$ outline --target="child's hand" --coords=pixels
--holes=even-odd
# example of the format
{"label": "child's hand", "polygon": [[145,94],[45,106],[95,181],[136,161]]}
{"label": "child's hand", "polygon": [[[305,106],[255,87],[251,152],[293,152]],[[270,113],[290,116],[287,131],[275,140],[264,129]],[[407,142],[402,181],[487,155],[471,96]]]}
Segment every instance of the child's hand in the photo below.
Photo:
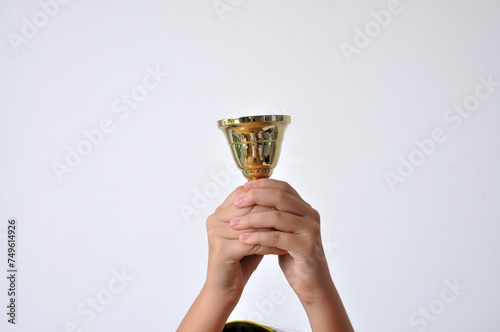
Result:
{"label": "child's hand", "polygon": [[[261,252],[273,252],[268,248],[275,248],[279,250],[286,250],[288,254],[279,256],[280,265],[289,283],[304,305],[321,301],[323,297],[331,293],[333,285],[323,250],[320,233],[320,218],[319,213],[303,200],[295,190],[286,182],[268,179],[249,181],[244,187],[244,194],[235,199],[235,205],[243,211],[253,206],[260,207],[264,206],[270,208],[270,210],[235,216],[238,213],[233,213],[233,218],[230,223],[232,228],[239,231],[239,239],[242,244],[261,246],[266,249]],[[242,192],[238,190],[232,198]]]}
{"label": "child's hand", "polygon": [[249,278],[262,259],[262,255],[273,254],[280,255],[280,265],[287,279],[303,304],[313,332],[337,332],[354,331],[330,276],[320,238],[319,214],[298,195],[296,191],[285,182],[265,179],[249,182],[243,187],[238,187],[215,212],[207,221],[209,256],[207,279],[204,287],[186,315],[178,330],[179,332],[206,331],[221,331],[229,315],[238,301]]}
{"label": "child's hand", "polygon": [[286,251],[278,249],[273,246],[269,247],[265,246],[248,244],[239,241],[239,237],[242,232],[231,228],[228,221],[238,217],[243,217],[251,213],[261,213],[267,211],[273,211],[275,208],[262,206],[250,206],[246,208],[238,208],[233,203],[236,198],[245,192],[244,187],[240,186],[232,193],[228,197],[207,220],[207,228],[209,247],[209,255],[207,279],[206,285],[212,292],[217,294],[229,301],[237,302],[249,278],[260,262],[263,256],[267,254],[286,254]]}
{"label": "child's hand", "polygon": [[222,331],[225,322],[237,303],[250,276],[262,259],[262,255],[271,254],[286,254],[286,252],[277,248],[244,244],[239,241],[239,235],[243,232],[230,228],[229,221],[234,218],[242,217],[252,212],[261,212],[275,210],[271,207],[255,206],[244,208],[238,208],[232,202],[245,191],[243,187],[238,187],[216,210],[207,220],[207,227],[209,250],[209,256],[207,278],[203,288],[181,323],[177,331],[182,332],[204,331],[211,332]]}

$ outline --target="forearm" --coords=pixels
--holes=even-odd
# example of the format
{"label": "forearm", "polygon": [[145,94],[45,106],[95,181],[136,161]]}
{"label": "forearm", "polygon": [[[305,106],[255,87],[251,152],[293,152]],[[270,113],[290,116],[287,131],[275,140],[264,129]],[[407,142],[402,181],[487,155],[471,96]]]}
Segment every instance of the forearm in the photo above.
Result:
{"label": "forearm", "polygon": [[313,332],[350,332],[354,331],[340,297],[335,287],[332,283],[325,292],[323,296],[310,303],[302,303],[307,314]]}
{"label": "forearm", "polygon": [[223,295],[212,290],[205,285],[186,315],[176,332],[195,332],[199,331],[214,332],[221,332],[227,319],[237,303],[237,300],[229,300]]}

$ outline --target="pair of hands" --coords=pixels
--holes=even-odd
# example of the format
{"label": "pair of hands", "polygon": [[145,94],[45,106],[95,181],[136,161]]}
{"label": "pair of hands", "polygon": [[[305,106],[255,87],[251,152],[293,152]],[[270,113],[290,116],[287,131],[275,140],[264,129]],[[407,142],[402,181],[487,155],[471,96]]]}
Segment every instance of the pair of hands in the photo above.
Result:
{"label": "pair of hands", "polygon": [[177,332],[193,332],[197,331],[220,332],[239,299],[248,280],[261,261],[264,255],[279,255],[279,263],[289,283],[301,301],[307,314],[313,332],[353,332],[352,326],[331,278],[322,246],[320,231],[320,217],[317,211],[304,201],[292,187],[285,182],[268,179],[249,181],[243,186],[236,188],[207,220],[209,255],[207,278],[203,288],[178,328]]}
{"label": "pair of hands", "polygon": [[303,304],[308,305],[321,302],[322,298],[330,294],[333,286],[321,242],[319,213],[303,200],[297,192],[286,182],[268,179],[249,181],[243,186],[236,188],[208,219],[207,224],[209,247],[209,257],[206,287],[236,303],[239,299],[246,283],[265,255],[279,255],[279,264],[287,280]]}

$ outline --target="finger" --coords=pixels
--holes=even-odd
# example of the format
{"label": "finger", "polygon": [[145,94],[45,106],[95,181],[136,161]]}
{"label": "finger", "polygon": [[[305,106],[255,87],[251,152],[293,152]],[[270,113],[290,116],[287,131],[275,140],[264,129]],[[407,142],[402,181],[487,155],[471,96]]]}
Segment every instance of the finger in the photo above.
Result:
{"label": "finger", "polygon": [[243,208],[238,208],[231,202],[230,205],[219,209],[215,214],[217,219],[227,222],[234,218],[240,217],[248,214],[266,211],[270,211],[275,210],[275,208],[263,206],[256,206],[254,205]]}
{"label": "finger", "polygon": [[303,218],[291,213],[275,210],[276,211],[271,211],[255,213],[250,214],[232,219],[230,222],[230,227],[235,230],[247,230],[255,231],[259,229],[275,229],[284,232],[299,233],[306,230],[307,224]]}
{"label": "finger", "polygon": [[281,211],[292,213],[301,216],[305,216],[310,214],[310,206],[300,199],[284,191],[276,189],[253,189],[238,197],[234,202],[237,207],[242,208],[254,205],[261,205],[275,208]]}
{"label": "finger", "polygon": [[231,252],[231,255],[234,259],[239,260],[245,256],[258,255],[271,255],[269,254],[278,255],[283,255],[288,253],[288,251],[276,247],[270,246],[265,246],[258,244],[247,244],[243,243],[238,239],[234,240],[231,240],[227,247],[228,251]]}
{"label": "finger", "polygon": [[231,205],[235,198],[236,198],[242,194],[245,193],[244,187],[242,186],[240,186],[236,188],[225,200],[216,210],[216,211],[220,209]]}
{"label": "finger", "polygon": [[308,203],[304,201],[295,189],[289,184],[287,182],[273,179],[266,178],[264,179],[260,179],[246,182],[244,186],[244,191],[248,191],[252,189],[277,189],[282,190],[300,199],[305,203],[309,205]]}
{"label": "finger", "polygon": [[249,245],[258,245],[266,247],[275,247],[290,252],[299,251],[306,246],[303,238],[298,234],[276,231],[271,231],[267,232],[259,232],[245,233],[240,235],[239,240],[243,243]]}
{"label": "finger", "polygon": [[227,240],[237,240],[241,234],[251,232],[262,232],[273,231],[273,229],[265,228],[259,228],[242,230],[238,230],[232,229],[229,227],[227,223],[224,223],[225,227],[220,227],[217,229],[213,229],[214,235],[216,234],[217,237]]}
{"label": "finger", "polygon": [[239,209],[233,204],[230,205],[225,207],[221,207],[215,212],[217,219],[221,221],[228,222],[232,219],[235,218],[240,217],[251,212],[254,209],[251,206]]}
{"label": "finger", "polygon": [[209,239],[214,239],[220,238],[228,240],[234,240],[238,239],[240,234],[244,232],[265,231],[269,231],[274,230],[271,228],[258,228],[256,227],[252,229],[238,229],[232,228],[228,222],[214,219],[211,219],[207,224],[207,234]]}

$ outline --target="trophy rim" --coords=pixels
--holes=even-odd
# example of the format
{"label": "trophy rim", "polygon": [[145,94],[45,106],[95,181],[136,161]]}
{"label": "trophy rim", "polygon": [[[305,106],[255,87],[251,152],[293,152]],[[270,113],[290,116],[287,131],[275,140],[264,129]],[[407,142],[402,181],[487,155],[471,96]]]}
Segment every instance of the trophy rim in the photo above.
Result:
{"label": "trophy rim", "polygon": [[291,115],[279,115],[273,114],[271,115],[261,115],[245,116],[233,118],[228,118],[217,121],[218,128],[221,128],[234,125],[251,123],[260,122],[284,122],[288,124],[291,122]]}

